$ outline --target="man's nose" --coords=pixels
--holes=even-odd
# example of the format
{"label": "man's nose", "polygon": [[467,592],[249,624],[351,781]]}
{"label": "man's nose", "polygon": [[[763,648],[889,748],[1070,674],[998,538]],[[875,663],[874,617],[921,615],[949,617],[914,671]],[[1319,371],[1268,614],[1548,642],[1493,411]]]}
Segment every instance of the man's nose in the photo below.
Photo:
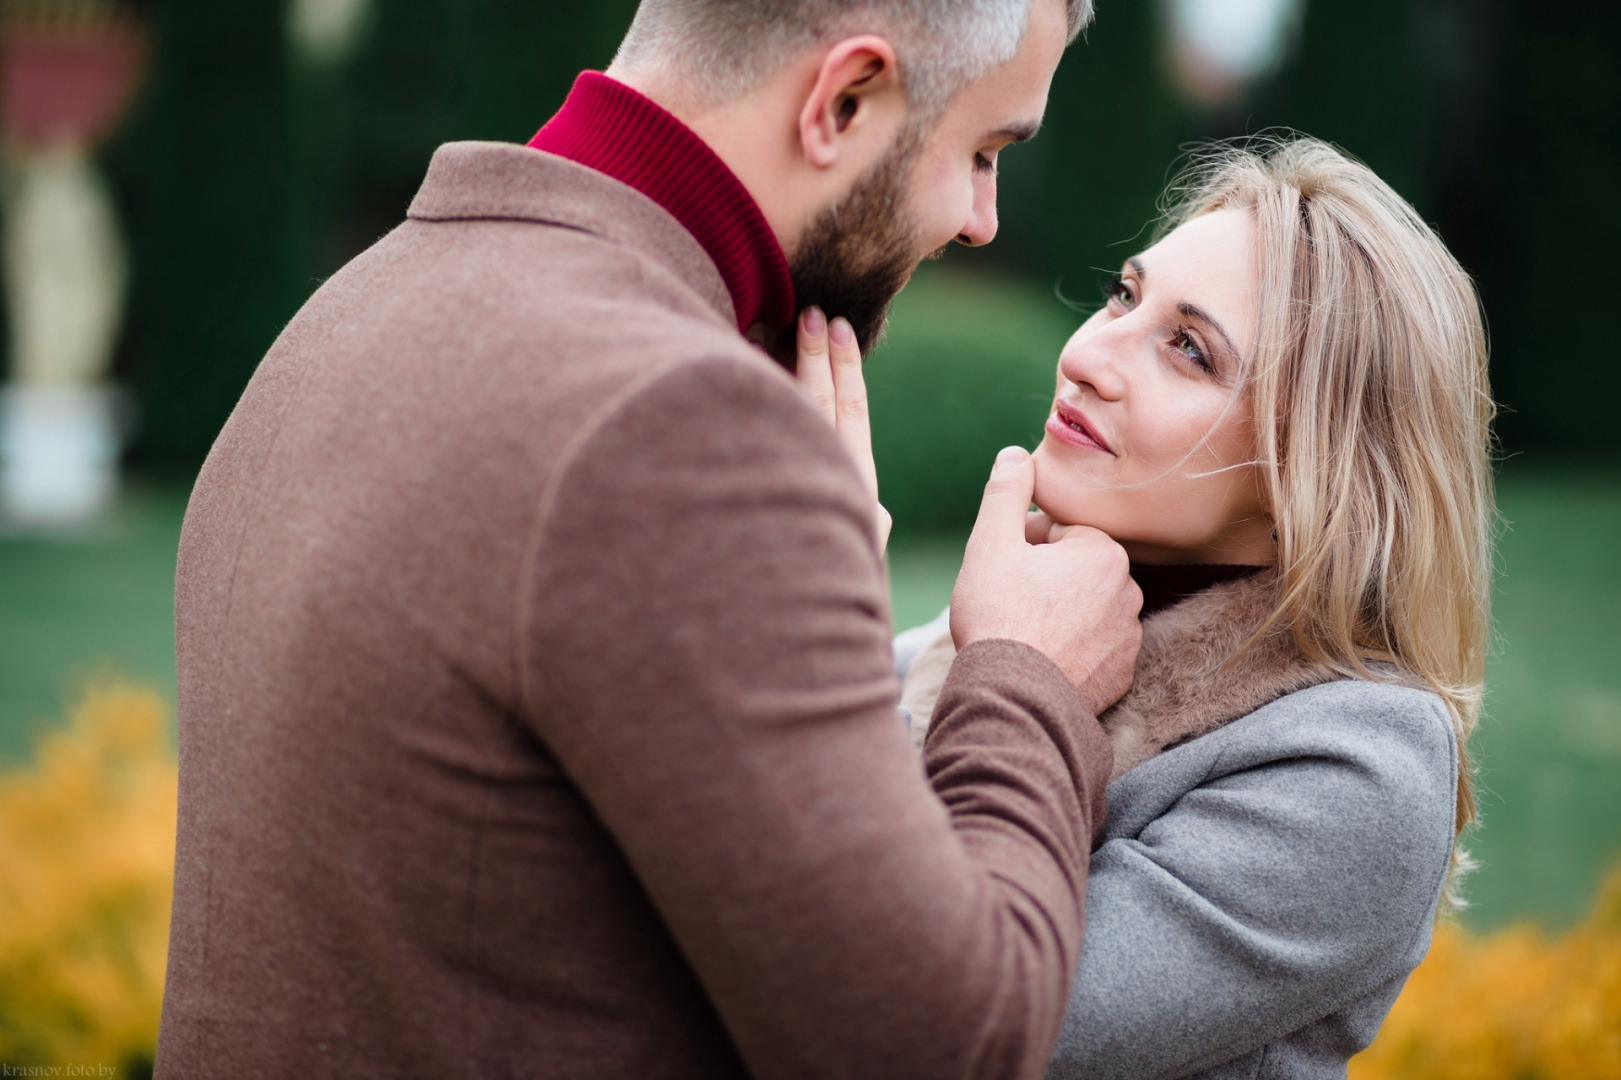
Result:
{"label": "man's nose", "polygon": [[975,185],[974,199],[969,217],[956,238],[957,242],[972,247],[987,244],[995,237],[998,227],[995,178],[993,176]]}

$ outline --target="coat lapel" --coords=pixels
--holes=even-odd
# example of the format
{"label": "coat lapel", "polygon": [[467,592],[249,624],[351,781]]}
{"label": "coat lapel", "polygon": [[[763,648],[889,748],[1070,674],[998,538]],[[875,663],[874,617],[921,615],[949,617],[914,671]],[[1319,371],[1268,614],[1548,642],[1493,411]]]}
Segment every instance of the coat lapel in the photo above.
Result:
{"label": "coat lapel", "polygon": [[486,142],[456,142],[443,145],[435,152],[423,183],[407,212],[416,221],[524,221],[575,229],[603,237],[654,258],[703,297],[730,326],[736,324],[732,298],[715,263],[691,233],[658,204],[629,186],[584,166],[526,146]]}

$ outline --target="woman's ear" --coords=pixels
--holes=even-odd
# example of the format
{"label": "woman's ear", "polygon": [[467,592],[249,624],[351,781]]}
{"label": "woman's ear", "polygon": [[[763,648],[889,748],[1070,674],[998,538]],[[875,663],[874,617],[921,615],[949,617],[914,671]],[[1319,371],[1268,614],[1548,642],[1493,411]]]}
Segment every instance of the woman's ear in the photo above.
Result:
{"label": "woman's ear", "polygon": [[906,99],[894,50],[888,41],[879,35],[861,35],[839,41],[825,53],[799,115],[799,139],[806,161],[817,169],[830,169],[853,157],[862,169],[890,145],[905,117]]}

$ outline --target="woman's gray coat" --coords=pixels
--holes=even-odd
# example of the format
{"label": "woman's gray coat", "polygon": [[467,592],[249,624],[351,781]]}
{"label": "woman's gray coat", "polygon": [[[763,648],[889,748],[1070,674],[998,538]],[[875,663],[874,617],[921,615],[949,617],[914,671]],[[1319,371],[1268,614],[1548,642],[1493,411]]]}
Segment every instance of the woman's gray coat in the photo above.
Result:
{"label": "woman's gray coat", "polygon": [[[1233,597],[1260,586],[1213,589],[1205,600],[1148,620],[1138,685],[1124,704],[1164,701],[1165,682],[1192,692],[1178,722],[1205,733],[1149,755],[1110,785],[1106,830],[1091,860],[1083,948],[1062,1033],[1047,1075],[1051,1080],[1182,1077],[1310,1080],[1345,1076],[1347,1059],[1370,1043],[1404,983],[1425,952],[1452,855],[1458,757],[1452,722],[1439,696],[1406,686],[1342,679],[1282,693],[1288,675],[1226,673],[1224,685],[1196,686],[1213,668],[1201,661],[1177,671],[1189,651],[1222,654]],[[950,663],[944,617],[896,639],[897,668],[922,730],[932,703],[930,668]],[[1269,694],[1269,701],[1207,731],[1197,702],[1250,690]],[[1161,709],[1153,724],[1177,711]]]}
{"label": "woman's gray coat", "polygon": [[1162,753],[1112,783],[1106,835],[1092,857],[1083,951],[1049,1078],[1344,1078],[1347,1058],[1370,1043],[1407,977],[1425,954],[1452,851],[1457,757],[1451,722],[1439,698],[1422,690],[1358,681],[1336,681],[1290,694],[1209,734]]}

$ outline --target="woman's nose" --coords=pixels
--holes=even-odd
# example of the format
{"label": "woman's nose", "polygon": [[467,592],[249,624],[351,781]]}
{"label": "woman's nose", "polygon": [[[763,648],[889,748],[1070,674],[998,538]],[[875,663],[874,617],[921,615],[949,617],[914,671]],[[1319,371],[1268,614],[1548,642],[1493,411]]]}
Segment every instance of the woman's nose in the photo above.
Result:
{"label": "woman's nose", "polygon": [[1059,361],[1059,372],[1067,380],[1079,386],[1090,386],[1102,400],[1117,400],[1123,396],[1126,388],[1121,352],[1126,342],[1113,340],[1113,336],[1106,333],[1087,334],[1084,326],[1069,341],[1061,353]]}

